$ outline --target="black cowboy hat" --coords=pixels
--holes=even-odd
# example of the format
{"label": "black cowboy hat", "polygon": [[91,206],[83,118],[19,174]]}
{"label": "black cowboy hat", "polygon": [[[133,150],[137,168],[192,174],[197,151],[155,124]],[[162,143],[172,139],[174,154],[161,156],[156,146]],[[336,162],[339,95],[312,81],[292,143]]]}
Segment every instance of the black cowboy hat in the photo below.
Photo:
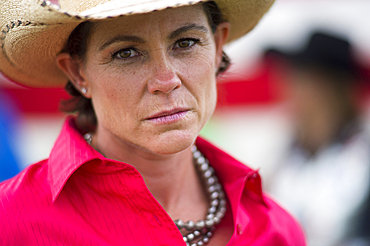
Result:
{"label": "black cowboy hat", "polygon": [[346,72],[355,73],[356,65],[353,57],[352,46],[347,39],[322,32],[316,31],[311,36],[306,46],[299,50],[295,51],[286,52],[273,48],[267,49],[264,55],[266,59],[271,57],[276,58],[282,58],[286,60],[291,64],[299,66],[306,65],[313,65],[328,69],[333,69]]}

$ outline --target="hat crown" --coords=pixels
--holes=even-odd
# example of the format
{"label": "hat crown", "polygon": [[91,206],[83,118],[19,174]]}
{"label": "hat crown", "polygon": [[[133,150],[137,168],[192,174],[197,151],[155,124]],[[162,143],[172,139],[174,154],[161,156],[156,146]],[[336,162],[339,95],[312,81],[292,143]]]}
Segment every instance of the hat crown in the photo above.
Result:
{"label": "hat crown", "polygon": [[298,50],[292,51],[280,51],[279,49],[273,48],[267,49],[264,55],[266,58],[271,57],[278,57],[285,59],[292,64],[301,65],[315,64],[315,65],[328,68],[351,71],[355,65],[355,61],[353,56],[352,47],[348,40],[344,38],[318,31],[312,34],[306,44]]}
{"label": "hat crown", "polygon": [[352,69],[352,62],[353,64],[352,56],[351,45],[346,39],[332,35],[326,34],[327,33],[315,32],[312,36],[306,49],[301,52],[300,56],[306,60],[309,60],[313,62],[319,62],[323,65],[332,66],[339,68],[348,70]]}
{"label": "hat crown", "polygon": [[316,54],[316,56],[322,57],[323,55],[327,59],[331,59],[339,61],[346,63],[351,60],[351,50],[350,43],[346,40],[338,37],[332,36],[322,33],[315,33],[312,37],[310,42],[307,48],[306,53],[312,54]]}

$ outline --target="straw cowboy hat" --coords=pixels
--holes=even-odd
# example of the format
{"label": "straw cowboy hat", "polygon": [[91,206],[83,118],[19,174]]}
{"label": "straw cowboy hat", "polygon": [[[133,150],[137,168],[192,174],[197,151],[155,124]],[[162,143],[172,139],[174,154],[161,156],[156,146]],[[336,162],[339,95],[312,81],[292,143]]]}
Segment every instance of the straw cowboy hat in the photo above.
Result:
{"label": "straw cowboy hat", "polygon": [[[56,55],[60,53],[73,29],[80,23],[88,20],[93,21],[126,15],[141,14],[168,8],[191,5],[207,1],[205,0],[89,0],[60,0],[60,7],[43,0],[1,0],[0,7],[0,42],[1,46],[0,55],[0,71],[7,77],[16,82],[26,86],[35,87],[62,87],[67,83],[68,79],[58,67],[55,61]],[[251,30],[275,0],[215,0],[224,15],[225,19],[232,25],[228,42],[237,39]]]}

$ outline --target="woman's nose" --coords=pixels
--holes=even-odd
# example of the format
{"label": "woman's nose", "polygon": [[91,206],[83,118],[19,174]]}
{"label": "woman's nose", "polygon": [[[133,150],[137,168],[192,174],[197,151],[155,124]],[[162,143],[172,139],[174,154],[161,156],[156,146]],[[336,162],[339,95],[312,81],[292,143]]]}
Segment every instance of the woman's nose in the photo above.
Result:
{"label": "woman's nose", "polygon": [[180,88],[181,84],[182,83],[175,70],[171,65],[167,58],[162,57],[160,61],[159,60],[155,61],[155,67],[153,71],[153,77],[149,79],[148,88],[149,92],[153,94],[162,93],[163,93],[167,94],[176,89]]}

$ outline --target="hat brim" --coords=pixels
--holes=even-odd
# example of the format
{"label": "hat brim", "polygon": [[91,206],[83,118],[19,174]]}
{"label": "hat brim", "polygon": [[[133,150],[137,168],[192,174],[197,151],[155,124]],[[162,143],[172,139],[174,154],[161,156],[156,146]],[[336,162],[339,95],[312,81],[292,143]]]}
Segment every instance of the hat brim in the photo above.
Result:
{"label": "hat brim", "polygon": [[[70,34],[77,25],[87,20],[94,21],[130,15],[148,13],[164,9],[197,4],[206,0],[191,1],[187,0],[175,0],[143,1],[130,7],[126,5],[117,5],[118,1],[112,1],[78,14],[64,11],[53,5],[38,1],[18,1],[8,0],[0,5],[0,12],[5,14],[0,15],[0,42],[1,46],[0,55],[0,70],[5,76],[22,85],[32,87],[63,87],[69,80],[56,64],[56,57],[65,45]],[[274,0],[215,0],[225,18],[231,25],[230,35],[227,42],[230,42],[246,34],[257,24],[259,20],[272,4]]]}

